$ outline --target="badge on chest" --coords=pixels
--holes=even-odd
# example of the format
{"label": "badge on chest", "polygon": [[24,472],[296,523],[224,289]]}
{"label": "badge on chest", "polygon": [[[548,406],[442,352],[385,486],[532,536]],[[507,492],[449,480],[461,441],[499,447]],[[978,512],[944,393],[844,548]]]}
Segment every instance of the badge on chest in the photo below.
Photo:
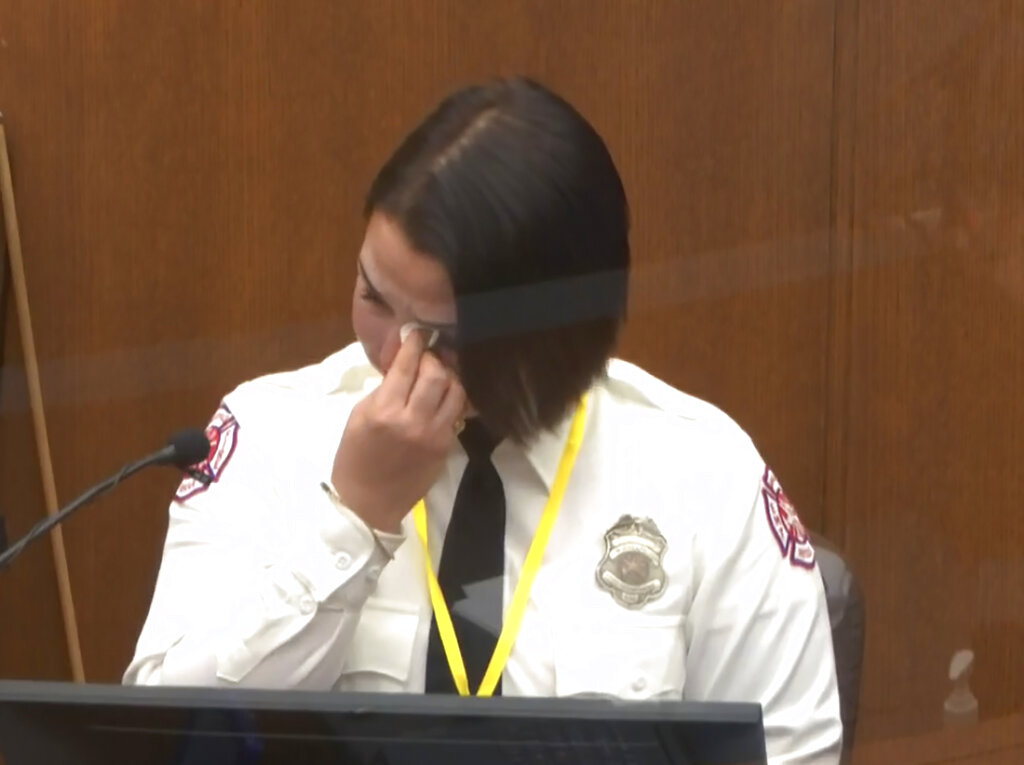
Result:
{"label": "badge on chest", "polygon": [[610,594],[619,605],[632,609],[636,609],[657,598],[664,592],[667,582],[666,574],[662,566],[662,560],[668,543],[652,519],[624,515],[604,534],[605,552],[596,570],[596,579],[599,586]]}

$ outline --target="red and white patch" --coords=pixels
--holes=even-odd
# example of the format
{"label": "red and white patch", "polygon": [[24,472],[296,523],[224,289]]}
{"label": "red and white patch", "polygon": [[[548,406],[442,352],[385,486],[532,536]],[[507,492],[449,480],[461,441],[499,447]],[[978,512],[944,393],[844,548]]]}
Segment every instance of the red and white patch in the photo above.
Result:
{"label": "red and white patch", "polygon": [[210,443],[210,450],[205,460],[189,468],[175,495],[176,500],[183,501],[204,491],[219,479],[231,458],[237,443],[238,422],[225,403],[221,404],[204,433]]}
{"label": "red and white patch", "polygon": [[762,495],[770,528],[781,550],[783,557],[788,557],[792,565],[808,568],[813,568],[815,561],[815,552],[805,528],[799,519],[795,507],[786,495],[772,471],[767,466],[762,481]]}

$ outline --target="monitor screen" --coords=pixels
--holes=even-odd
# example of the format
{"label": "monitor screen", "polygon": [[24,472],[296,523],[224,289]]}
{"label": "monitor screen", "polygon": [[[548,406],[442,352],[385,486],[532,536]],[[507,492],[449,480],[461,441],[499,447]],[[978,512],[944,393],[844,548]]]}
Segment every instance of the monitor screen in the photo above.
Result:
{"label": "monitor screen", "polygon": [[760,705],[686,702],[625,702],[611,699],[491,698],[394,694],[353,694],[219,689],[149,688],[4,681],[0,685],[0,752],[6,764],[143,762],[153,765],[324,763],[363,765],[477,765],[520,765],[548,763],[591,765],[732,765],[766,762]]}

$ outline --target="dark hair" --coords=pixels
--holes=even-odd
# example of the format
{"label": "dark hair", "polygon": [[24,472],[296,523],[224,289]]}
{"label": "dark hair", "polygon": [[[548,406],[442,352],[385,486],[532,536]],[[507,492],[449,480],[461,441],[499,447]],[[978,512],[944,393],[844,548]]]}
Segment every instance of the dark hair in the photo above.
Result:
{"label": "dark hair", "polygon": [[591,125],[565,100],[532,80],[517,77],[466,88],[451,94],[405,139],[379,172],[366,198],[365,215],[381,212],[400,228],[415,249],[437,259],[447,271],[456,298],[458,370],[468,396],[489,428],[520,443],[558,424],[605,369],[625,317],[629,266],[629,213],[622,182],[604,142]]}

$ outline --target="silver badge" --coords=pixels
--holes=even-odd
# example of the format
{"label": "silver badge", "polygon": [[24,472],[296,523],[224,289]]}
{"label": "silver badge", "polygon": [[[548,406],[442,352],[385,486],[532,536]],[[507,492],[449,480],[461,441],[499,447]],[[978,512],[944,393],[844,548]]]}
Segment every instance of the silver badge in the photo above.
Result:
{"label": "silver badge", "polygon": [[622,606],[632,609],[639,608],[662,594],[667,584],[667,577],[661,563],[668,544],[652,519],[623,515],[605,534],[605,553],[596,571],[596,578],[600,587],[608,592]]}

